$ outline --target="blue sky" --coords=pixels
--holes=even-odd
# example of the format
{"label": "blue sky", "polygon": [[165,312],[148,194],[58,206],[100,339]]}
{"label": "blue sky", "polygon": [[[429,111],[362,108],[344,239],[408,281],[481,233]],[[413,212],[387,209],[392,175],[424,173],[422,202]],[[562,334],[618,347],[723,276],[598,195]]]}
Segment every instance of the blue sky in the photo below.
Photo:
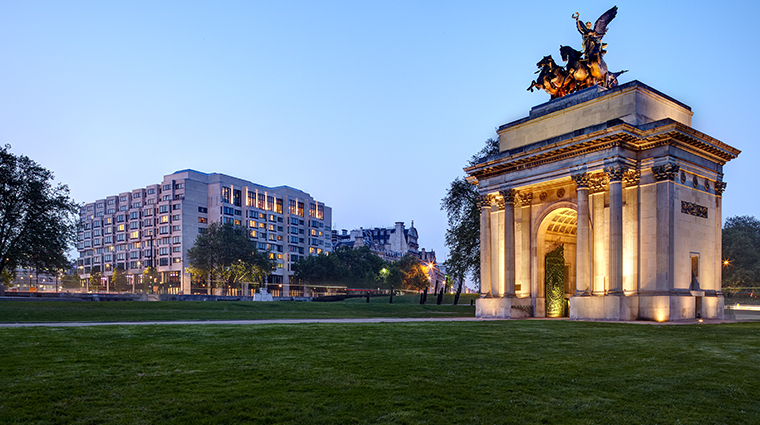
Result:
{"label": "blue sky", "polygon": [[[306,191],[333,208],[334,228],[390,226],[396,221],[415,222],[422,246],[445,258],[444,235],[447,220],[439,206],[450,181],[463,174],[462,167],[499,125],[524,117],[532,106],[548,101],[548,94],[527,92],[538,59],[551,53],[558,61],[560,43],[580,48],[581,39],[570,16],[579,11],[582,20],[593,21],[615,2],[564,2],[444,1],[266,1],[217,2],[167,1],[5,1],[0,1],[0,141],[11,144],[13,153],[27,155],[55,172],[57,180],[69,184],[74,200],[84,202],[159,182],[163,175],[187,168],[228,174],[270,186],[289,185]],[[619,1],[619,12],[605,37],[609,52],[605,58],[611,70],[629,69],[620,82],[639,80],[693,107],[693,127],[744,152],[725,167],[724,216],[759,215],[753,168],[760,163],[756,130],[758,96],[758,6],[755,2]]]}

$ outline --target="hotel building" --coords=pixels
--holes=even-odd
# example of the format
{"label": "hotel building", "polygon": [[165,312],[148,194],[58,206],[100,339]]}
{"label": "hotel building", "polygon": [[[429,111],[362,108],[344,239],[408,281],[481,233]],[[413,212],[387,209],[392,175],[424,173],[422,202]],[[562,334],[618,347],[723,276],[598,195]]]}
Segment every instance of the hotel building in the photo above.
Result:
{"label": "hotel building", "polygon": [[230,223],[246,227],[252,240],[256,241],[258,250],[267,252],[276,262],[276,267],[266,281],[275,292],[281,287],[281,295],[288,296],[292,290],[298,294],[298,288],[290,288],[291,265],[305,256],[331,251],[331,208],[302,191],[288,186],[267,187],[234,177],[217,173],[208,174],[188,169],[164,176],[161,183],[114,195],[83,205],[80,210],[81,226],[78,233],[78,253],[77,268],[81,278],[88,278],[91,272],[98,270],[109,277],[117,266],[125,270],[130,286],[138,283],[146,267],[155,267],[169,293],[206,293],[206,289],[193,282],[190,275],[184,270],[187,265],[186,252],[194,243],[197,236],[212,222]]}

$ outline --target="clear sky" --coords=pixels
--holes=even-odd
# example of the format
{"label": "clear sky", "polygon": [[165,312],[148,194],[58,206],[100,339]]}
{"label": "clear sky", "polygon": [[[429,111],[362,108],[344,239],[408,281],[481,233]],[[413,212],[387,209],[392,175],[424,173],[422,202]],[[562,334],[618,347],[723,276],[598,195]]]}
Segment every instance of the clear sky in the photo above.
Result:
{"label": "clear sky", "polygon": [[[539,59],[551,53],[559,62],[559,44],[581,47],[571,14],[579,12],[583,21],[594,21],[614,2],[404,1],[4,1],[0,1],[0,141],[54,171],[57,180],[69,185],[75,202],[86,202],[159,182],[165,174],[187,168],[228,174],[269,186],[288,185],[304,190],[333,208],[334,228],[390,226],[396,221],[415,222],[423,248],[436,250],[440,262],[448,255],[443,243],[447,220],[439,205],[449,184],[500,125],[526,116],[532,106],[549,100],[547,93],[527,92]],[[612,71],[627,69],[620,83],[636,79],[693,107],[693,127],[744,152],[725,167],[724,216],[760,214],[756,185],[760,156],[755,127],[758,121],[760,18],[758,2],[672,1],[618,1],[619,12],[605,37],[609,53],[604,57]]]}

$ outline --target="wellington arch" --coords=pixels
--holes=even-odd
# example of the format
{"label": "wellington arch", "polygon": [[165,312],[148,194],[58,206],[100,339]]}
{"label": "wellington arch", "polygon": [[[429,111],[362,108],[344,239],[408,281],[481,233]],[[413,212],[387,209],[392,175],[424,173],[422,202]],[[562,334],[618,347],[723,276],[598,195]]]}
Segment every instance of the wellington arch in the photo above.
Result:
{"label": "wellington arch", "polygon": [[723,299],[721,288],[721,202],[724,189],[723,166],[741,152],[691,127],[692,111],[688,106],[640,82],[634,81],[611,88],[594,86],[533,107],[528,116],[498,128],[500,152],[466,169],[468,181],[476,185],[481,196],[481,296],[477,301],[478,317],[543,317],[566,316],[578,319],[663,321],[702,318],[723,318]]}

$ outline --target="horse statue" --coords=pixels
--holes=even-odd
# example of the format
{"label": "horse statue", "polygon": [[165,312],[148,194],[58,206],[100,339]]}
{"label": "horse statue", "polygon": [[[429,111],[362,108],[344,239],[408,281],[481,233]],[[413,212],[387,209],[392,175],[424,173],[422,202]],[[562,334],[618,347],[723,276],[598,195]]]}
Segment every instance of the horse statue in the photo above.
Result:
{"label": "horse statue", "polygon": [[565,69],[556,64],[551,55],[545,57],[537,63],[538,71],[539,75],[537,79],[531,83],[527,90],[533,92],[534,87],[545,91],[550,94],[551,99],[562,97],[568,93],[567,86],[564,84],[567,79],[567,73]]}
{"label": "horse statue", "polygon": [[579,90],[593,85],[590,68],[585,60],[582,60],[582,52],[576,50],[569,46],[564,46],[560,45],[560,53],[563,61],[567,62],[566,69],[568,76],[574,80],[576,84],[576,89]]}
{"label": "horse statue", "polygon": [[618,85],[618,77],[627,70],[614,73],[609,72],[604,57],[607,45],[601,41],[607,32],[607,26],[616,17],[618,7],[614,6],[601,15],[593,26],[590,21],[584,24],[580,21],[578,12],[572,15],[576,22],[576,26],[582,37],[582,52],[568,46],[560,46],[560,51],[563,61],[567,63],[566,67],[561,67],[556,64],[551,56],[546,56],[537,64],[539,76],[531,85],[528,90],[532,92],[534,88],[542,89],[551,95],[552,100],[580,90],[596,85],[606,88],[611,88]]}

